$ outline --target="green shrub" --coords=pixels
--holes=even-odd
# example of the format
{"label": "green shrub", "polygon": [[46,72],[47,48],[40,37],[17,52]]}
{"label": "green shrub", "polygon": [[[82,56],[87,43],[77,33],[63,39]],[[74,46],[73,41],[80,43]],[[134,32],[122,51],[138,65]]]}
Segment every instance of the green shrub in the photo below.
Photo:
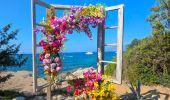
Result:
{"label": "green shrub", "polygon": [[[126,50],[123,57],[124,58],[123,69],[123,74],[124,78],[129,80],[131,83],[136,84],[138,80],[141,80],[142,84],[148,85],[155,84],[159,84],[170,87],[170,17],[168,11],[170,11],[170,7],[167,6],[170,2],[170,0],[162,0],[165,1],[159,0],[158,0],[158,4],[155,7],[151,8],[151,12],[153,12],[147,20],[149,22],[150,22],[152,28],[152,32],[151,36],[145,38],[140,40],[134,39],[129,45]],[[105,73],[109,75],[113,75],[114,70],[112,66],[108,65],[106,68]]]}
{"label": "green shrub", "polygon": [[20,96],[24,96],[24,94],[22,93],[11,90],[0,90],[0,97],[4,98],[2,99],[5,100],[10,100],[15,97]]}
{"label": "green shrub", "polygon": [[149,69],[148,67],[141,65],[132,65],[127,68],[129,69],[127,69],[125,74],[127,75],[127,79],[131,82],[129,83],[137,84],[138,80],[142,80],[142,83],[146,85],[157,84],[158,82],[157,83],[157,78],[158,78],[156,74]]}
{"label": "green shrub", "polygon": [[[116,68],[116,64],[112,64],[110,63],[106,65],[104,69],[105,69],[104,72],[105,75],[110,76],[114,76]],[[112,62],[113,60],[115,63],[116,59],[117,58],[113,58]]]}

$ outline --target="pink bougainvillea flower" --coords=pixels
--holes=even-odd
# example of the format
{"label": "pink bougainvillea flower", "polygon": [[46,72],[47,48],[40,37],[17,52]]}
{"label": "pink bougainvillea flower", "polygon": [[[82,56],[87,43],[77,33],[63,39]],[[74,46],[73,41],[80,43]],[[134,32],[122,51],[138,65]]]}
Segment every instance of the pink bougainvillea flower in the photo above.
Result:
{"label": "pink bougainvillea flower", "polygon": [[55,17],[54,15],[51,19],[51,25],[55,25],[55,23],[57,19],[56,15]]}
{"label": "pink bougainvillea flower", "polygon": [[40,61],[43,61],[44,57],[45,56],[41,54],[40,57]]}
{"label": "pink bougainvillea flower", "polygon": [[43,63],[44,65],[48,64],[48,63],[47,59],[43,59]]}
{"label": "pink bougainvillea flower", "polygon": [[54,60],[55,62],[59,62],[60,60],[59,56],[58,58],[57,56]]}
{"label": "pink bougainvillea flower", "polygon": [[59,72],[62,68],[63,67],[56,67],[56,71]]}
{"label": "pink bougainvillea flower", "polygon": [[40,46],[44,46],[45,44],[44,40],[41,40],[39,43]]}
{"label": "pink bougainvillea flower", "polygon": [[57,39],[61,41],[63,40],[63,37],[62,36],[58,36],[58,38]]}
{"label": "pink bougainvillea flower", "polygon": [[94,71],[94,68],[93,67],[89,68],[93,71]]}
{"label": "pink bougainvillea flower", "polygon": [[53,47],[57,47],[57,49],[60,45],[60,42],[58,41],[54,41],[52,45]]}
{"label": "pink bougainvillea flower", "polygon": [[55,68],[57,66],[55,65],[57,64],[54,63],[50,64],[51,69],[52,68]]}
{"label": "pink bougainvillea flower", "polygon": [[66,22],[62,22],[61,26],[60,24],[60,29],[61,31],[65,31],[67,27],[67,23]]}
{"label": "pink bougainvillea flower", "polygon": [[78,85],[82,84],[81,83],[81,80],[77,80],[76,83]]}
{"label": "pink bougainvillea flower", "polygon": [[46,55],[45,53],[45,57],[47,60],[50,56],[50,54],[48,52]]}
{"label": "pink bougainvillea flower", "polygon": [[54,53],[58,53],[60,49],[58,47],[54,47],[50,50]]}
{"label": "pink bougainvillea flower", "polygon": [[77,96],[81,94],[81,90],[77,89],[76,89],[74,93],[75,96]]}
{"label": "pink bougainvillea flower", "polygon": [[75,88],[78,89],[79,87],[79,85],[75,85]]}
{"label": "pink bougainvillea flower", "polygon": [[97,76],[97,81],[98,81],[102,80],[102,76],[103,75],[99,74]]}
{"label": "pink bougainvillea flower", "polygon": [[58,30],[56,30],[55,34],[58,35],[60,35],[60,31]]}
{"label": "pink bougainvillea flower", "polygon": [[86,81],[85,86],[89,87],[89,86],[93,87],[94,84],[92,80],[91,80],[87,82]]}
{"label": "pink bougainvillea flower", "polygon": [[71,86],[67,86],[67,90],[68,92],[72,91],[72,87]]}
{"label": "pink bougainvillea flower", "polygon": [[49,64],[52,62],[52,59],[43,59],[43,63],[44,65]]}
{"label": "pink bougainvillea flower", "polygon": [[44,69],[47,70],[49,69],[49,66],[45,65],[47,66],[44,66]]}
{"label": "pink bougainvillea flower", "polygon": [[86,79],[89,75],[89,71],[88,71],[84,73],[83,74]]}
{"label": "pink bougainvillea flower", "polygon": [[43,46],[43,49],[47,50],[51,47],[47,44]]}

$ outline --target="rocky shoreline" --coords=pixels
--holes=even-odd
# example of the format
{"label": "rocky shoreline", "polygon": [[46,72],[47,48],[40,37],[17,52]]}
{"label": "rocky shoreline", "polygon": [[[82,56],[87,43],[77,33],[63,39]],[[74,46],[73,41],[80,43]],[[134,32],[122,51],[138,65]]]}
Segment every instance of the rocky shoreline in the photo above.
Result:
{"label": "rocky shoreline", "polygon": [[[9,74],[13,75],[12,76],[10,79],[5,82],[0,83],[0,89],[3,90],[15,90],[21,92],[22,92],[29,95],[30,94],[32,94],[33,89],[32,85],[33,81],[32,72],[28,71],[19,71],[15,72],[7,71],[8,72],[4,71],[6,72],[2,72],[1,71],[0,76],[5,76]],[[82,78],[83,77],[83,73],[89,69],[87,68],[83,69],[81,68],[79,69],[78,69],[74,71],[70,72],[71,73],[78,78]],[[47,83],[47,80],[44,78],[38,78],[38,80],[37,81],[39,86],[43,85]],[[68,76],[70,77],[66,77],[66,79],[72,79],[75,77]],[[61,76],[63,76],[67,73],[62,73]]]}

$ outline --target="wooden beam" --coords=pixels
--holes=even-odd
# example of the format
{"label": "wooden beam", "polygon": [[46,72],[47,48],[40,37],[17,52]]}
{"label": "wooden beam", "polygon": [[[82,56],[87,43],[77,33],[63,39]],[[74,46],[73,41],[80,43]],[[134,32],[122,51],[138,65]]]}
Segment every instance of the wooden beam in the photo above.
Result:
{"label": "wooden beam", "polygon": [[[68,10],[73,6],[69,5],[61,5],[53,4],[49,4],[52,6],[56,9],[58,9],[65,10],[66,9]],[[121,7],[125,5],[122,4],[121,5],[113,6],[105,8],[106,11],[117,10],[121,8],[123,8]],[[81,6],[84,7],[88,7],[86,6]],[[74,5],[77,6],[79,5]]]}
{"label": "wooden beam", "polygon": [[46,26],[40,23],[36,23],[37,26],[46,27]]}
{"label": "wooden beam", "polygon": [[[51,78],[48,74],[47,76],[47,81],[48,81],[50,85],[48,86],[47,87],[47,100],[51,100]],[[46,11],[46,20],[47,18],[47,17],[51,15],[51,10],[47,8]]]}
{"label": "wooden beam", "polygon": [[100,62],[109,63],[116,64],[116,62],[110,61],[102,61]]}
{"label": "wooden beam", "polygon": [[[51,7],[52,5],[55,9],[62,10],[70,10],[72,6],[70,5],[61,5],[51,4]],[[81,6],[84,7],[88,7],[86,6]],[[77,6],[76,4],[75,6]]]}
{"label": "wooden beam", "polygon": [[117,26],[111,26],[109,27],[104,28],[106,29],[114,29],[119,27]]}
{"label": "wooden beam", "polygon": [[36,93],[37,83],[37,72],[36,57],[36,34],[34,30],[36,28],[35,24],[36,20],[36,8],[35,1],[33,0],[31,0],[31,13],[32,27],[32,52],[33,66],[33,93]]}
{"label": "wooden beam", "polygon": [[52,99],[51,96],[51,78],[48,74],[47,76],[47,80],[49,83],[49,85],[47,87],[47,100],[51,100]]}
{"label": "wooden beam", "polygon": [[116,79],[118,84],[121,84],[122,82],[122,69],[123,55],[123,31],[124,17],[124,10],[123,12],[124,8],[122,5],[121,7],[118,11],[118,32],[117,39],[118,37],[117,44],[117,60],[116,75]]}
{"label": "wooden beam", "polygon": [[100,24],[99,23],[98,28],[97,43],[97,72],[103,74],[104,74],[104,63],[102,62],[104,59],[104,43],[105,39],[104,41],[105,37],[104,22]]}
{"label": "wooden beam", "polygon": [[116,46],[117,46],[117,44],[104,44],[104,46],[113,46],[111,47]]}
{"label": "wooden beam", "polygon": [[35,3],[43,7],[47,8],[51,8],[51,5],[44,2],[40,0],[35,0]]}
{"label": "wooden beam", "polygon": [[122,4],[121,5],[113,6],[105,8],[106,11],[109,11],[121,9],[121,8],[125,6]]}

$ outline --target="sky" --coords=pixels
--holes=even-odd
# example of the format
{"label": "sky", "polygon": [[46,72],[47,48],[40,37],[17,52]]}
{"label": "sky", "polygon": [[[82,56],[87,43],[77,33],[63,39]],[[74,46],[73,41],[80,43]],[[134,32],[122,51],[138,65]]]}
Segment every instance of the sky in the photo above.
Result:
{"label": "sky", "polygon": [[[156,0],[41,0],[43,1],[50,4],[71,5],[87,5],[91,4],[96,5],[94,4],[100,3],[104,4],[109,7],[109,6],[113,6],[121,4],[124,4],[124,36],[123,41],[124,47],[130,43],[133,39],[138,38],[136,39],[141,39],[150,35],[151,33],[151,28],[149,24],[146,20],[151,13],[149,10],[152,6],[153,7],[156,2]],[[10,31],[17,29],[19,29],[20,30],[17,36],[17,40],[11,42],[17,44],[22,43],[22,45],[20,49],[20,53],[32,53],[32,49],[31,18],[31,0],[0,0],[0,28],[1,28],[7,24],[12,23],[12,27]],[[93,34],[93,40],[90,40],[83,32],[81,33],[77,33],[75,32],[71,35],[67,36],[69,40],[65,44],[65,48],[62,50],[65,52],[82,52],[93,51],[93,52],[97,50],[97,29],[91,29]],[[116,28],[111,30],[106,30],[105,33],[105,43],[107,44],[116,43],[117,37],[117,32]],[[108,12],[108,15],[106,21],[106,26],[113,26],[117,25],[117,11],[111,11],[113,12]],[[42,18],[45,17],[46,9],[42,7],[38,6],[35,8],[37,9],[36,20],[37,23],[41,22]],[[115,51],[117,47],[105,47],[106,52],[107,51]],[[41,41],[42,37],[40,33],[37,33],[37,41]],[[55,11],[57,12],[57,16],[62,16],[63,11]],[[41,48],[37,48],[37,52],[41,52]]]}

